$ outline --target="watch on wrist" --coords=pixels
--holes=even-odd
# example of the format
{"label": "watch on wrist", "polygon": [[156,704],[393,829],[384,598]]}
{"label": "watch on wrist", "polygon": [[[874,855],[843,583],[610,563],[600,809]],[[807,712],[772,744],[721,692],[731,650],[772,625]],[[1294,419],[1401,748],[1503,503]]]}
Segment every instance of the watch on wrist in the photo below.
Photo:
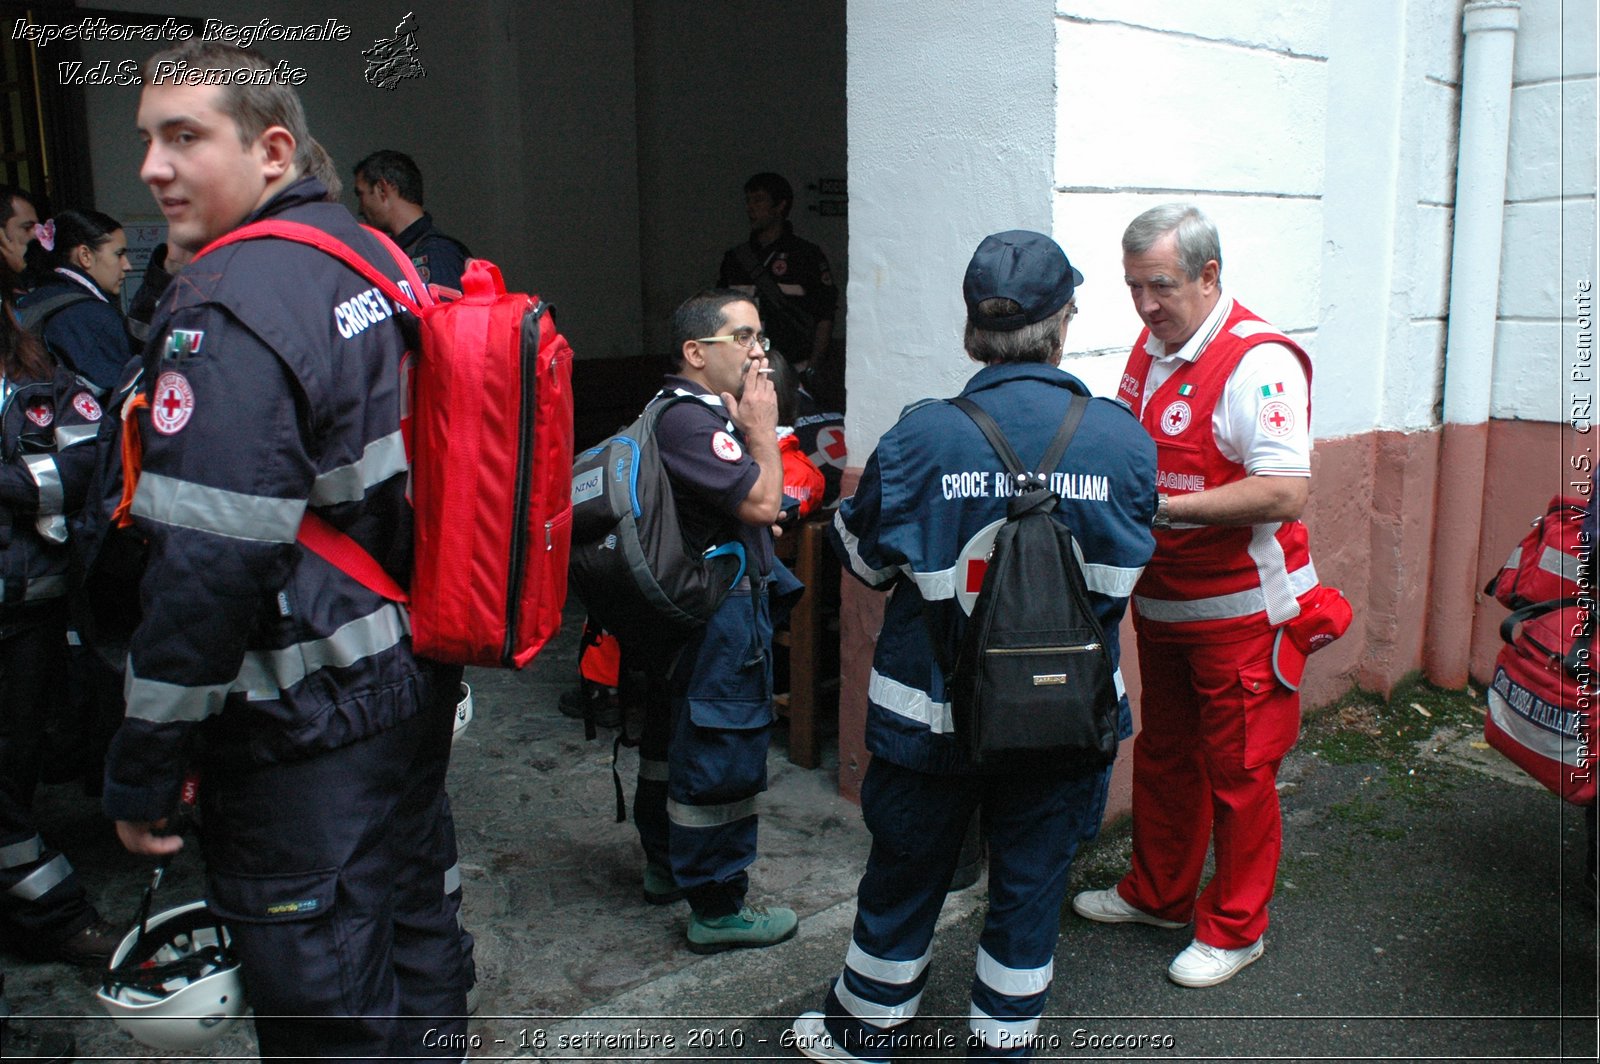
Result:
{"label": "watch on wrist", "polygon": [[1158,494],[1156,509],[1152,523],[1152,527],[1160,529],[1170,529],[1172,525],[1170,517],[1170,497],[1165,494]]}

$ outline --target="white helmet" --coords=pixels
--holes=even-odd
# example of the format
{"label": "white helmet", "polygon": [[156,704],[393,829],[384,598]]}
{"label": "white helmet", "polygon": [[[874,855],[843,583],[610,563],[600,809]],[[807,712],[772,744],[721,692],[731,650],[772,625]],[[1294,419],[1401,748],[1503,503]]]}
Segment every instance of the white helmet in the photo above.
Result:
{"label": "white helmet", "polygon": [[97,996],[118,1025],[143,1044],[159,1050],[184,1051],[203,1048],[227,1032],[247,1008],[238,965],[228,931],[202,901],[196,901],[150,916],[142,936],[137,926],[126,935],[113,956]]}

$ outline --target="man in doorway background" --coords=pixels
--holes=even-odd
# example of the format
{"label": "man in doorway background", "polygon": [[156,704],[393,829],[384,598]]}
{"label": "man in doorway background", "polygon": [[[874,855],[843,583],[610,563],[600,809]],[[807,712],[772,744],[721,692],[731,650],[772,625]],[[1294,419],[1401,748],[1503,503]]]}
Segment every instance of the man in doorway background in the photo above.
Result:
{"label": "man in doorway background", "polygon": [[737,289],[753,298],[771,342],[797,370],[814,369],[830,344],[838,294],[826,256],[818,246],[795,235],[789,216],[794,201],[791,184],[778,173],[764,172],[751,176],[744,185],[750,237],[723,255],[717,286]]}
{"label": "man in doorway background", "polygon": [[423,282],[459,290],[466,260],[472,256],[465,244],[437,230],[431,215],[423,207],[423,179],[417,164],[407,154],[387,149],[373,152],[354,166],[354,187],[362,217],[370,224],[391,236],[411,258]]}

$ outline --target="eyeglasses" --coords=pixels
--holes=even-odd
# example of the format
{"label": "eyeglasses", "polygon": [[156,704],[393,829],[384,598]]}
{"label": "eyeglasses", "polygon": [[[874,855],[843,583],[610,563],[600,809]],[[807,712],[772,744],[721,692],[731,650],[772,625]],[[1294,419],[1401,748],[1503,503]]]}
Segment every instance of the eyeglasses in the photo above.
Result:
{"label": "eyeglasses", "polygon": [[745,349],[757,347],[763,352],[770,352],[771,340],[763,333],[759,333],[747,327],[739,329],[733,334],[701,338],[697,338],[696,342],[708,343],[715,342],[732,342]]}
{"label": "eyeglasses", "polygon": [[1078,306],[1075,301],[1071,301],[1066,304],[1066,321],[1070,322],[1078,314],[1079,310]]}

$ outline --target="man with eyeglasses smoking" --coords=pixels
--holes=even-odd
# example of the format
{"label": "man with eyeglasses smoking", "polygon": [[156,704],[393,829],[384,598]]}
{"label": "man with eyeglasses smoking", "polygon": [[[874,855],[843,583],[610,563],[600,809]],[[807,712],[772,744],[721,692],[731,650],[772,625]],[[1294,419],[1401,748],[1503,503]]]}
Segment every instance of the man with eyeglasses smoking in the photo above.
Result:
{"label": "man with eyeglasses smoking", "polygon": [[689,900],[688,946],[698,954],[772,945],[794,936],[798,921],[792,909],[747,905],[748,869],[757,853],[756,796],[766,788],[766,757],[771,721],[771,623],[766,587],[777,569],[779,590],[795,583],[773,558],[771,527],[780,513],[783,470],[777,437],[777,398],[768,371],[762,321],[750,297],[732,289],[710,289],[687,299],[673,314],[671,364],[661,394],[693,396],[696,401],[675,403],[662,414],[655,431],[661,460],[669,475],[686,541],[696,547],[735,541],[744,547],[748,573],[702,630],[683,643],[624,647],[624,653],[644,662],[648,680],[634,816],[646,857],[642,892],[653,905]]}

